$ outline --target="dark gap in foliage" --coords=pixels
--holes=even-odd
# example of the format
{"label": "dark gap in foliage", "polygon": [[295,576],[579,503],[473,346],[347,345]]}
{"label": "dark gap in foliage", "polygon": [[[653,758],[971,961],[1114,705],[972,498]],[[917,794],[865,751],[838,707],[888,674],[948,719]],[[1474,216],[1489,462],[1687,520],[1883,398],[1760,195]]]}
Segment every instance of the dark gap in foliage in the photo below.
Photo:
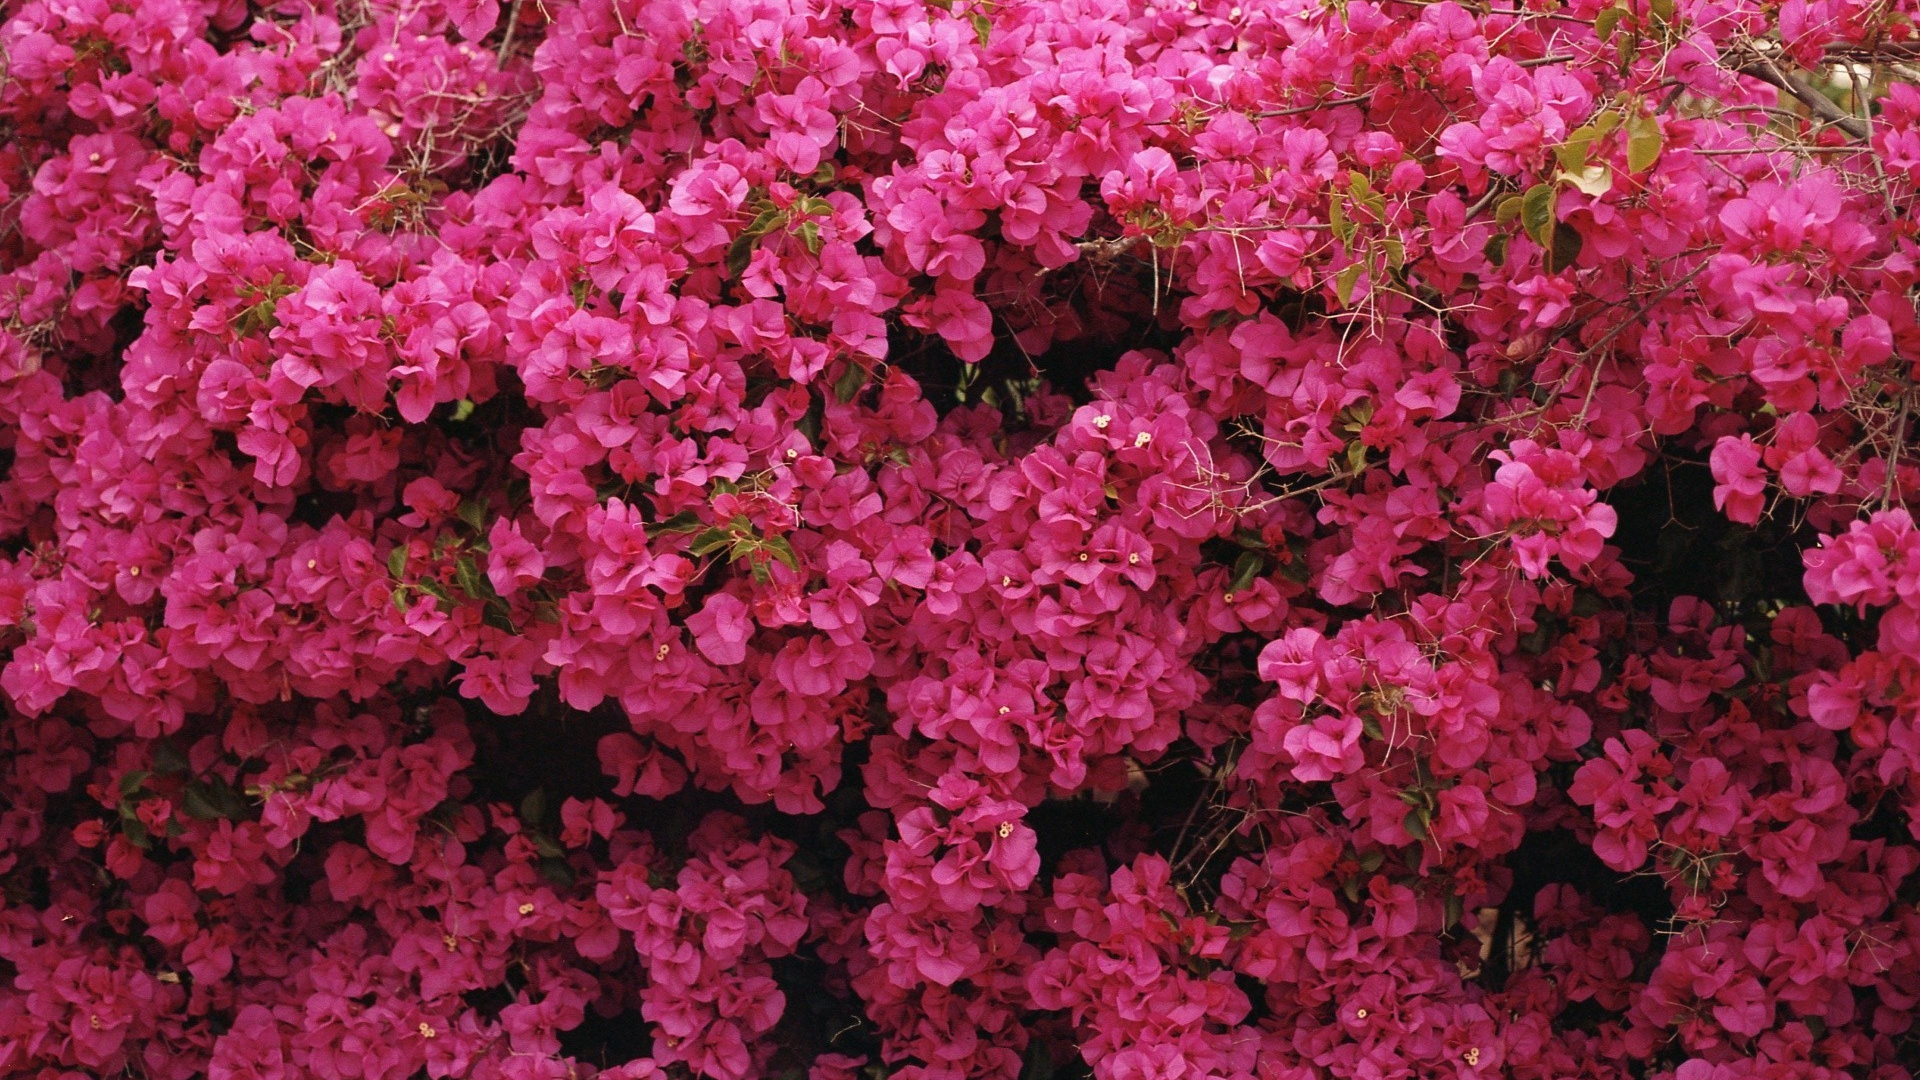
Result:
{"label": "dark gap in foliage", "polygon": [[583,1021],[578,1026],[557,1033],[561,1055],[591,1063],[602,1069],[618,1066],[652,1054],[653,1042],[650,1032],[651,1026],[636,1010],[626,1009],[609,1016],[604,1016],[589,1008]]}
{"label": "dark gap in foliage", "polygon": [[[1655,874],[1624,874],[1607,867],[1589,845],[1583,842],[1569,829],[1530,832],[1505,860],[1513,878],[1499,912],[1489,956],[1482,964],[1479,982],[1493,990],[1501,989],[1514,967],[1516,939],[1533,929],[1532,917],[1537,896],[1546,886],[1568,884],[1588,899],[1609,912],[1634,914],[1653,935],[1654,945],[1644,962],[1655,963],[1663,952],[1666,939],[1661,933],[1672,921],[1675,911],[1666,883]],[[1578,1008],[1567,1010],[1577,1018]]]}
{"label": "dark gap in foliage", "polygon": [[1653,465],[1639,483],[1615,487],[1603,496],[1619,516],[1612,542],[1621,549],[1621,562],[1634,573],[1633,597],[1640,612],[1664,620],[1674,599],[1690,595],[1714,602],[1728,621],[1743,621],[1773,603],[1805,604],[1800,550],[1810,542],[1791,517],[1797,509],[1791,502],[1777,505],[1752,528],[1728,521],[1713,505],[1714,478],[1703,453],[1684,454],[1669,447],[1669,455]]}

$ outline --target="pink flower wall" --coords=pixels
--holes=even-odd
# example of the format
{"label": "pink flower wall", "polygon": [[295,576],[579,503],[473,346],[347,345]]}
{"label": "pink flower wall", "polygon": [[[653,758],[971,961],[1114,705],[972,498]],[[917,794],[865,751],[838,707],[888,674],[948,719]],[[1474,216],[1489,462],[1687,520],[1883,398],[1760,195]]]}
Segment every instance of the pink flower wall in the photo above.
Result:
{"label": "pink flower wall", "polygon": [[1920,1063],[1920,399],[1920,9],[1915,0],[141,0],[0,0],[0,1077],[174,1080],[1429,1080],[1910,1080]]}

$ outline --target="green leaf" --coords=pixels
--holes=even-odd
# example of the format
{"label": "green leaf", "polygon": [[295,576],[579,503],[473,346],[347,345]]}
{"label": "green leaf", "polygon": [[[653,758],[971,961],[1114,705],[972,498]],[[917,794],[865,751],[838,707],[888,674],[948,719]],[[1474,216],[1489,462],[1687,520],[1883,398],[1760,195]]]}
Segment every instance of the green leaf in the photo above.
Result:
{"label": "green leaf", "polygon": [[1599,12],[1595,19],[1594,26],[1597,37],[1603,42],[1610,40],[1626,14],[1625,8],[1615,6],[1606,8]]}
{"label": "green leaf", "polygon": [[548,808],[548,796],[543,788],[536,788],[522,798],[519,809],[519,817],[525,825],[538,826],[545,820]]}
{"label": "green leaf", "polygon": [[443,613],[450,613],[457,604],[449,592],[436,580],[429,578],[422,578],[414,586],[434,597]]}
{"label": "green leaf", "polygon": [[691,510],[684,510],[669,518],[648,527],[647,531],[658,534],[678,534],[695,532],[702,528],[703,523],[697,513]]}
{"label": "green leaf", "polygon": [[730,546],[733,538],[729,530],[717,527],[711,527],[695,536],[688,548],[688,553],[697,558],[702,558],[720,551]]}
{"label": "green leaf", "polygon": [[473,414],[476,408],[475,402],[470,399],[462,399],[457,401],[449,419],[457,423],[467,421]]}
{"label": "green leaf", "polygon": [[408,562],[408,551],[405,544],[394,546],[387,559],[387,566],[392,577],[396,579],[403,578]]}
{"label": "green leaf", "polygon": [[1265,568],[1265,559],[1258,553],[1251,551],[1244,551],[1236,560],[1234,566],[1234,574],[1227,591],[1231,593],[1239,593],[1250,587]]}
{"label": "green leaf", "polygon": [[1499,233],[1490,237],[1482,252],[1492,265],[1496,267],[1503,266],[1506,259],[1511,236],[1505,233]]}
{"label": "green leaf", "polygon": [[1554,219],[1554,187],[1549,184],[1536,184],[1524,194],[1521,210],[1521,223],[1526,232],[1543,248],[1549,246]]}
{"label": "green leaf", "polygon": [[976,35],[978,43],[983,48],[989,44],[992,26],[991,22],[985,14],[975,12],[969,17]]}
{"label": "green leaf", "polygon": [[463,499],[457,508],[456,516],[476,533],[484,533],[486,529],[489,504],[485,499]]}
{"label": "green leaf", "polygon": [[796,234],[810,253],[818,255],[822,247],[819,227],[816,222],[809,221],[801,224],[796,230]]}
{"label": "green leaf", "polygon": [[1376,849],[1365,852],[1359,855],[1358,862],[1363,872],[1372,873],[1377,871],[1384,861],[1384,852]]}
{"label": "green leaf", "polygon": [[1424,842],[1428,836],[1428,819],[1424,808],[1416,807],[1409,810],[1403,819],[1403,829],[1416,840]]}
{"label": "green leaf", "polygon": [[144,823],[136,817],[128,816],[123,816],[121,828],[126,839],[136,847],[145,850],[150,849],[152,845],[151,836],[149,831]]}
{"label": "green leaf", "polygon": [[1523,196],[1515,194],[1504,198],[1495,207],[1495,223],[1504,226],[1510,223],[1520,216],[1525,201]]}
{"label": "green leaf", "polygon": [[796,554],[789,541],[784,537],[775,536],[767,539],[764,545],[773,557],[785,565],[791,570],[797,571],[798,567]]}
{"label": "green leaf", "polygon": [[489,579],[479,569],[475,560],[471,555],[463,554],[455,562],[455,577],[457,586],[470,597],[483,600],[492,598],[496,595]]}
{"label": "green leaf", "polygon": [[756,205],[763,207],[750,224],[742,232],[741,236],[756,239],[765,235],[775,229],[786,215],[786,211],[773,206],[770,201],[763,199]]}
{"label": "green leaf", "polygon": [[1664,139],[1657,117],[1636,113],[1627,119],[1628,145],[1628,165],[1631,172],[1640,173],[1651,167],[1661,155],[1664,145]]}
{"label": "green leaf", "polygon": [[1456,894],[1448,897],[1446,903],[1446,930],[1450,933],[1461,925],[1464,915],[1464,901],[1462,897]]}
{"label": "green leaf", "polygon": [[124,774],[119,783],[119,789],[122,797],[130,799],[141,790],[146,780],[153,774],[149,771],[141,770]]}
{"label": "green leaf", "polygon": [[1344,244],[1351,244],[1357,229],[1348,219],[1343,206],[1344,197],[1336,193],[1330,200],[1329,209],[1329,222],[1332,233]]}
{"label": "green leaf", "polygon": [[724,264],[732,276],[739,277],[749,265],[758,237],[745,234],[736,237],[729,246]]}
{"label": "green leaf", "polygon": [[1583,239],[1575,228],[1561,228],[1554,231],[1546,262],[1548,272],[1557,273],[1575,264],[1583,248]]}
{"label": "green leaf", "polygon": [[1377,717],[1369,713],[1362,713],[1361,720],[1363,731],[1368,737],[1378,741],[1385,741],[1384,731]]}
{"label": "green leaf", "polygon": [[1335,288],[1336,298],[1343,307],[1349,305],[1359,279],[1364,270],[1364,266],[1356,262],[1339,271],[1335,279]]}
{"label": "green leaf", "polygon": [[482,617],[483,624],[513,635],[520,634],[511,617],[511,610],[507,602],[497,597],[489,598],[483,608]]}
{"label": "green leaf", "polygon": [[543,832],[533,831],[528,834],[535,848],[540,855],[548,858],[561,859],[565,857],[565,849]]}
{"label": "green leaf", "polygon": [[171,739],[162,739],[155,744],[154,769],[162,774],[176,774],[188,771],[190,764],[185,755]]}
{"label": "green leaf", "polygon": [[205,821],[218,819],[222,816],[218,808],[212,803],[203,785],[196,782],[188,786],[184,792],[182,809],[187,816],[197,820]]}
{"label": "green leaf", "polygon": [[1364,202],[1372,193],[1370,182],[1366,174],[1359,170],[1349,170],[1348,181],[1348,189],[1356,201]]}
{"label": "green leaf", "polygon": [[552,885],[563,889],[572,887],[578,878],[564,859],[549,858],[541,860],[539,867],[542,877]]}
{"label": "green leaf", "polygon": [[860,365],[850,362],[835,382],[834,390],[837,401],[842,404],[850,403],[866,385],[869,379],[869,373]]}
{"label": "green leaf", "polygon": [[202,821],[219,819],[238,820],[246,814],[246,804],[242,796],[223,780],[216,778],[209,781],[196,781],[188,785],[184,791],[182,809],[190,817]]}
{"label": "green leaf", "polygon": [[1591,145],[1598,133],[1594,126],[1588,125],[1577,129],[1569,135],[1567,141],[1555,147],[1554,153],[1561,167],[1569,172],[1577,172],[1586,167],[1588,161]]}

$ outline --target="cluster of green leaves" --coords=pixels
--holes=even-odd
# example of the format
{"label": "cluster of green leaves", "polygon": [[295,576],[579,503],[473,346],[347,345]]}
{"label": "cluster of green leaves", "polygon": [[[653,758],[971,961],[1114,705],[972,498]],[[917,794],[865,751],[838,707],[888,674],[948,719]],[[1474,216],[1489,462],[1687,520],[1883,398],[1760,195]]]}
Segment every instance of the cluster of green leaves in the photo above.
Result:
{"label": "cluster of green leaves", "polygon": [[728,249],[725,262],[730,273],[736,277],[745,271],[754,251],[766,236],[780,233],[794,236],[811,254],[818,254],[822,246],[820,227],[815,218],[831,216],[832,205],[819,195],[802,195],[788,206],[779,207],[765,193],[757,193],[748,205],[754,216],[748,225],[737,234]]}
{"label": "cluster of green leaves", "polygon": [[[121,832],[128,842],[143,850],[151,850],[154,841],[149,826],[139,815],[139,806],[151,798],[165,798],[172,801],[179,816],[198,821],[239,820],[247,814],[247,804],[241,793],[218,775],[203,778],[192,775],[188,759],[171,740],[162,739],[156,745],[152,769],[129,772],[119,782],[117,811]],[[180,836],[185,830],[171,817],[166,826],[167,836]]]}
{"label": "cluster of green leaves", "polygon": [[518,634],[510,606],[495,590],[480,561],[491,548],[485,536],[491,519],[488,501],[469,499],[460,503],[455,516],[467,533],[444,532],[435,538],[428,561],[432,566],[408,580],[410,553],[408,544],[398,544],[388,553],[387,568],[395,583],[392,594],[394,606],[404,612],[414,591],[433,597],[443,613],[451,613],[461,603],[434,569],[452,558],[453,586],[468,598],[483,604],[482,622],[508,633]]}

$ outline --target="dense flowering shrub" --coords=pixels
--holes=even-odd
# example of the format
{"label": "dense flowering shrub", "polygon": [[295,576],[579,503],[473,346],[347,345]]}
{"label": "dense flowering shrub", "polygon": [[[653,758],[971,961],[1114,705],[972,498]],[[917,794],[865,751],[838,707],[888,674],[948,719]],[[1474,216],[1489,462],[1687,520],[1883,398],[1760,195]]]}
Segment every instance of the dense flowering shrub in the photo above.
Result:
{"label": "dense flowering shrub", "polygon": [[1920,8],[1897,0],[405,0],[0,0],[0,1076],[239,1080],[800,1080],[1491,1080],[1908,1080],[1920,1062],[1920,313]]}

